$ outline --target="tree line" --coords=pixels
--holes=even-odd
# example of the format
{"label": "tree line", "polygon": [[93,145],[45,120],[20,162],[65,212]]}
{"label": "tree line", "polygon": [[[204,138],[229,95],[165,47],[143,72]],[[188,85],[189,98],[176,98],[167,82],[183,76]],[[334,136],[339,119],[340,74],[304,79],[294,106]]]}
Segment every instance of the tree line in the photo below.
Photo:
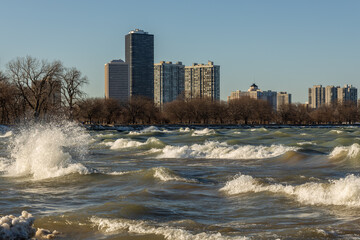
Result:
{"label": "tree line", "polygon": [[349,124],[360,122],[360,108],[354,102],[337,103],[322,106],[317,109],[312,109],[303,104],[291,104],[283,105],[276,111],[265,101],[244,97],[227,102],[221,101],[213,101],[207,98],[187,100],[179,99],[164,105],[161,109],[155,105],[152,100],[136,96],[125,102],[120,102],[114,99],[94,98],[87,98],[81,87],[88,83],[88,78],[75,68],[67,68],[59,61],[49,62],[28,56],[22,58],[18,58],[8,63],[5,72],[0,72],[0,124],[13,124],[31,119],[40,120],[47,120],[53,118],[66,118],[88,124],[246,124],[291,124],[300,125],[323,124]]}

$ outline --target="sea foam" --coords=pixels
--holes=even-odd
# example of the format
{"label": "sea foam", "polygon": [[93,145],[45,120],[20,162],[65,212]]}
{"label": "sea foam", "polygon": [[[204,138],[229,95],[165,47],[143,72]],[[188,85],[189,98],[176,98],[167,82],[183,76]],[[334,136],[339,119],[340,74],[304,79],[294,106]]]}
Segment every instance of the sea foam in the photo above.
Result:
{"label": "sea foam", "polygon": [[229,145],[226,143],[222,143],[215,141],[208,141],[203,144],[195,144],[188,146],[172,146],[168,145],[163,148],[157,158],[198,158],[217,159],[221,158],[228,159],[257,159],[270,158],[274,157],[279,156],[289,151],[295,151],[299,148],[294,147],[290,147],[282,145],[261,146],[245,145]]}
{"label": "sea foam", "polygon": [[91,139],[84,129],[74,123],[68,122],[61,123],[35,124],[29,127],[22,129],[10,139],[10,143],[9,147],[10,153],[10,161],[7,172],[7,176],[32,176],[34,180],[56,177],[76,172],[85,174],[90,172],[82,163],[76,163],[76,160],[82,160],[87,153],[88,149],[88,143]]}
{"label": "sea foam", "polygon": [[23,211],[21,215],[18,217],[16,217],[12,215],[5,216],[0,218],[0,239],[29,239],[35,236],[36,230],[36,229],[32,227],[33,223],[34,223],[35,219],[31,214],[25,211]]}
{"label": "sea foam", "polygon": [[232,180],[228,181],[223,188],[219,189],[229,195],[234,195],[244,193],[255,192],[253,193],[269,191],[268,192],[284,194],[294,197],[298,201],[304,204],[317,205],[339,205],[351,207],[360,207],[360,177],[353,175],[349,175],[344,178],[342,178],[335,180],[330,180],[326,183],[322,183],[310,182],[296,186],[279,184],[270,184],[262,183],[257,179],[253,178],[252,176],[239,174],[235,176]]}
{"label": "sea foam", "polygon": [[114,233],[123,231],[134,234],[140,234],[144,235],[151,234],[159,235],[163,236],[165,240],[215,240],[240,239],[249,239],[245,237],[230,237],[224,236],[220,233],[204,233],[206,232],[198,233],[193,233],[187,230],[181,228],[177,228],[169,226],[162,224],[162,226],[154,226],[154,224],[150,222],[138,220],[116,219],[109,219],[94,217],[93,216],[90,220],[98,229],[107,233]]}

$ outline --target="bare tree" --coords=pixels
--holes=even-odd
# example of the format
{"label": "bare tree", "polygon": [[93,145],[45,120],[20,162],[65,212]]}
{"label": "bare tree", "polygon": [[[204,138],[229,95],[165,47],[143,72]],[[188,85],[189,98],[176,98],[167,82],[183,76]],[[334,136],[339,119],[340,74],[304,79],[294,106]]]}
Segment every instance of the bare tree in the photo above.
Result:
{"label": "bare tree", "polygon": [[84,123],[94,124],[95,123],[102,123],[102,122],[104,115],[103,110],[104,112],[104,99],[100,98],[89,98],[82,100],[78,103],[79,107],[79,114],[78,112],[79,119],[84,121]]}
{"label": "bare tree", "polygon": [[229,103],[229,114],[232,118],[234,123],[236,123],[240,120],[243,120],[244,124],[248,125],[249,120],[253,118],[256,111],[256,100],[249,97],[240,97],[242,98],[231,100]]}
{"label": "bare tree", "polygon": [[115,123],[119,117],[121,113],[121,108],[120,104],[117,99],[113,99],[109,98],[111,99],[105,99],[104,102],[104,108],[103,113],[104,111],[104,117],[107,124]]}
{"label": "bare tree", "polygon": [[15,84],[16,88],[18,89],[28,106],[32,109],[34,118],[38,119],[44,108],[50,100],[56,89],[59,85],[60,78],[63,68],[61,62],[55,61],[50,63],[44,60],[41,61],[28,55],[27,57],[18,58],[8,63],[7,67],[10,81]]}
{"label": "bare tree", "polygon": [[0,82],[6,81],[7,79],[6,75],[2,72],[0,70]]}
{"label": "bare tree", "polygon": [[66,68],[61,76],[61,88],[62,102],[68,109],[69,120],[73,120],[74,114],[74,107],[77,101],[79,101],[85,94],[81,89],[82,86],[88,83],[88,80],[86,76],[82,76],[81,72],[75,68]]}

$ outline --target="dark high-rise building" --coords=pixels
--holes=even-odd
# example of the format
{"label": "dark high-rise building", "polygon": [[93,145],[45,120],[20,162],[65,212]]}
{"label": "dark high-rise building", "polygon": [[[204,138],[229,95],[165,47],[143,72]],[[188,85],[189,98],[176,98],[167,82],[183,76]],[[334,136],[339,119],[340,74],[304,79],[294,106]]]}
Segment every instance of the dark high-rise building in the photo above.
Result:
{"label": "dark high-rise building", "polygon": [[154,98],[154,35],[149,34],[143,30],[135,29],[125,36],[125,60],[129,65],[130,87],[130,96],[143,96],[152,99]]}

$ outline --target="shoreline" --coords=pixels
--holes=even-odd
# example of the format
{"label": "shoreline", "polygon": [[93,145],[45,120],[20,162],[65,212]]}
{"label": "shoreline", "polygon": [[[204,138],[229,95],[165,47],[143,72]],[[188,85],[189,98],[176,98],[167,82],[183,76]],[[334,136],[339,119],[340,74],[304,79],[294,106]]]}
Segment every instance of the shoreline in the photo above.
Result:
{"label": "shoreline", "polygon": [[293,128],[297,127],[302,128],[322,128],[345,127],[360,127],[360,122],[355,124],[300,124],[302,125],[294,124],[271,124],[253,125],[249,124],[247,125],[241,124],[235,125],[237,124],[150,124],[138,125],[140,124],[134,125],[116,125],[86,124],[82,124],[86,129],[91,130],[116,130],[120,131],[135,130],[140,130],[152,126],[156,127],[160,127],[170,129],[176,129],[190,127],[190,128],[199,129],[207,128],[212,129],[216,128],[219,129],[239,129],[262,128],[276,129],[287,128]]}

